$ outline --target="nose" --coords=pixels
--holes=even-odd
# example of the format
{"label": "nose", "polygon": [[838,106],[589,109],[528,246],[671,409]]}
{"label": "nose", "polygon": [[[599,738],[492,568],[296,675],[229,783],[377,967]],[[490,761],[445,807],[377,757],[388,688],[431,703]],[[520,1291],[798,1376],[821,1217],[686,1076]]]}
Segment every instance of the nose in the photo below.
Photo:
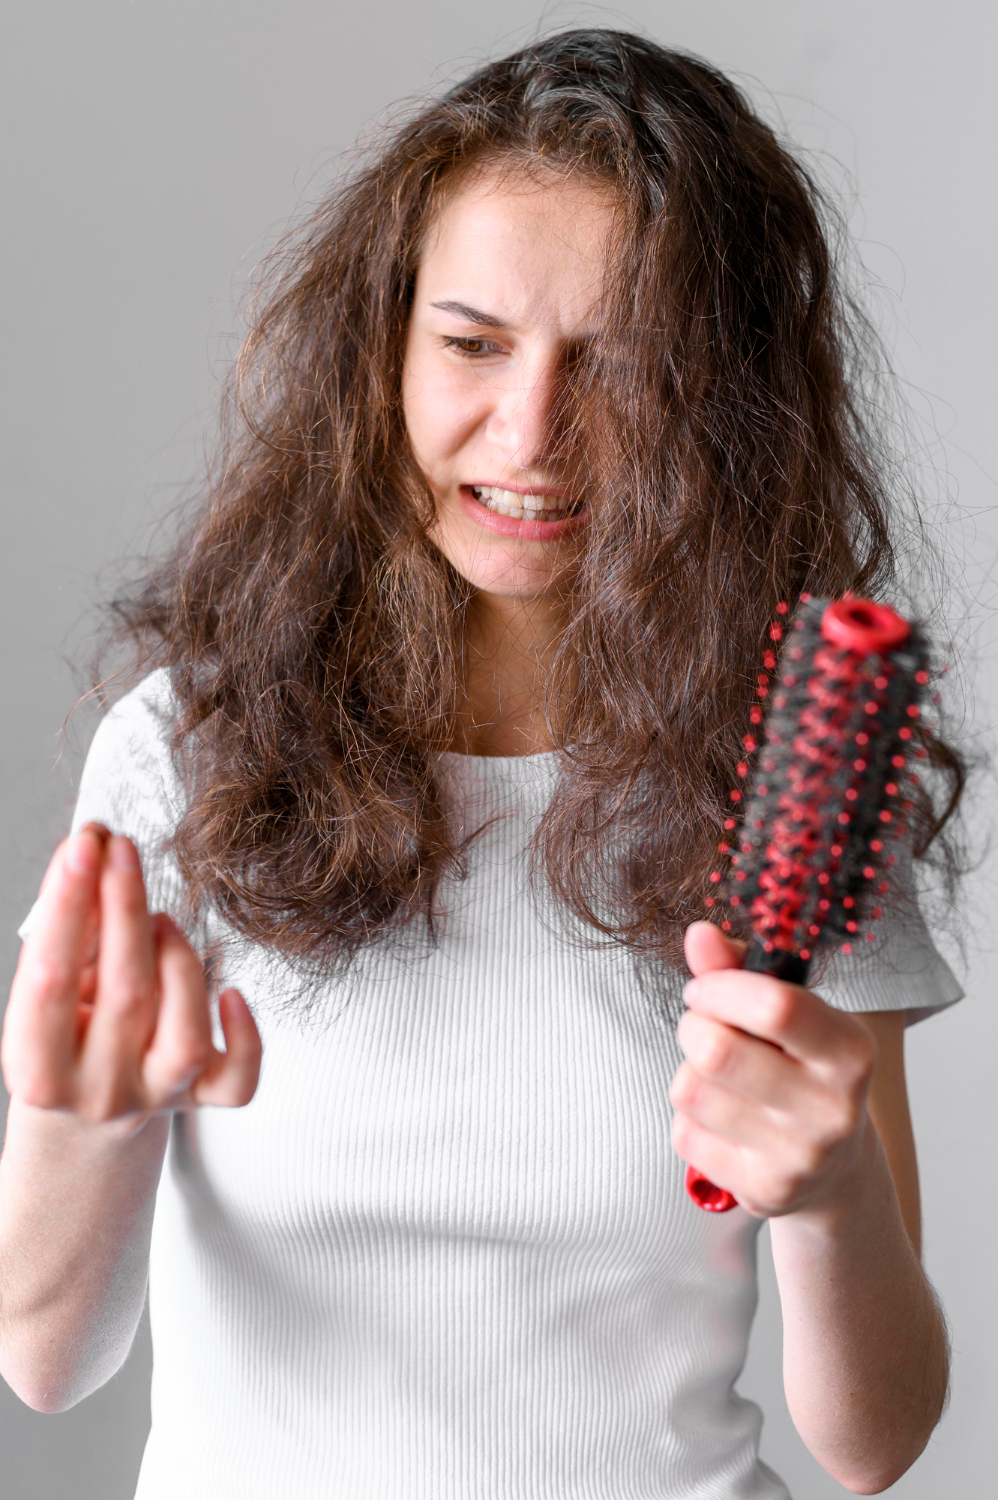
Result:
{"label": "nose", "polygon": [[536,467],[543,461],[551,442],[550,428],[556,389],[562,362],[560,350],[537,349],[510,373],[509,382],[498,392],[486,426],[486,437],[521,469]]}

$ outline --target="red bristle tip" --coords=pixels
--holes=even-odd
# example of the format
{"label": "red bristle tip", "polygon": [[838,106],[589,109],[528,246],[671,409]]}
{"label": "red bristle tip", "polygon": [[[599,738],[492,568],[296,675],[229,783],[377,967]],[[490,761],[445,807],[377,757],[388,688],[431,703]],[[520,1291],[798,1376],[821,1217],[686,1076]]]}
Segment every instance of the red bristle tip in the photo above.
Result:
{"label": "red bristle tip", "polygon": [[741,898],[735,894],[730,897],[730,905],[737,907],[741,905]]}
{"label": "red bristle tip", "polygon": [[783,709],[786,705],[787,700],[784,694],[774,698],[773,707],[778,710]]}
{"label": "red bristle tip", "polygon": [[[927,750],[923,747],[918,747],[915,752],[915,759],[923,760],[927,758],[928,754]],[[910,730],[908,734],[906,737],[910,738]]]}
{"label": "red bristle tip", "polygon": [[878,690],[883,691],[888,686],[888,681],[886,677],[881,675],[874,678],[874,685]]}
{"label": "red bristle tip", "polygon": [[871,851],[876,852],[880,852],[883,848],[882,840],[876,839],[871,841],[870,846]]}
{"label": "red bristle tip", "polygon": [[779,615],[786,615],[789,611],[789,604],[785,601],[779,601],[776,606],[776,613]]}
{"label": "red bristle tip", "polygon": [[827,872],[821,871],[817,877],[818,883],[822,885],[827,885],[830,881],[830,877]]}
{"label": "red bristle tip", "polygon": [[709,879],[712,884],[716,884],[720,882],[722,878],[721,872],[717,871],[712,871],[710,874]]}
{"label": "red bristle tip", "polygon": [[865,879],[872,880],[875,876],[875,868],[872,866],[864,866],[862,872]]}
{"label": "red bristle tip", "polygon": [[874,907],[870,914],[871,920],[878,920],[883,914],[883,908],[879,907]]}
{"label": "red bristle tip", "polygon": [[842,812],[838,814],[837,820],[839,824],[845,826],[849,824],[851,820],[849,814]]}
{"label": "red bristle tip", "polygon": [[747,878],[745,870],[737,870],[734,877],[736,881],[743,882]]}
{"label": "red bristle tip", "polygon": [[757,682],[758,686],[763,687],[767,686],[769,682],[769,674],[765,672],[761,672],[757,674]]}
{"label": "red bristle tip", "polygon": [[732,930],[732,925],[730,921],[726,919],[721,924],[722,930],[729,932]]}
{"label": "red bristle tip", "polygon": [[847,896],[843,898],[843,906],[847,909],[852,909],[856,903],[852,896]]}
{"label": "red bristle tip", "polygon": [[858,924],[854,920],[846,922],[846,930],[851,933],[854,933],[858,931]]}
{"label": "red bristle tip", "polygon": [[802,960],[806,961],[810,960],[812,955],[809,949],[801,949],[799,955]]}
{"label": "red bristle tip", "polygon": [[743,738],[743,746],[749,753],[753,753],[757,747],[757,743],[755,737],[750,734],[746,734]]}
{"label": "red bristle tip", "polygon": [[856,744],[861,746],[865,746],[869,744],[869,736],[863,730],[856,734],[855,740]]}
{"label": "red bristle tip", "polygon": [[858,791],[854,788],[848,788],[845,793],[846,800],[851,802],[857,800],[859,795]]}
{"label": "red bristle tip", "polygon": [[803,647],[794,647],[789,650],[789,656],[791,660],[800,660],[803,656]]}
{"label": "red bristle tip", "polygon": [[897,858],[896,854],[889,854],[886,862],[889,867],[893,867],[897,862]]}
{"label": "red bristle tip", "polygon": [[843,954],[850,955],[853,951],[852,945],[849,943],[843,943],[841,946],[841,951]]}
{"label": "red bristle tip", "polygon": [[800,595],[800,599],[802,603],[809,603],[813,596],[808,592],[802,592]]}
{"label": "red bristle tip", "polygon": [[707,896],[705,899],[705,906],[708,908],[713,908],[716,903],[715,898],[711,896]]}
{"label": "red bristle tip", "polygon": [[874,701],[870,700],[864,704],[864,710],[867,715],[875,715],[878,711],[878,704]]}
{"label": "red bristle tip", "polygon": [[897,755],[892,758],[891,763],[893,767],[900,769],[904,767],[905,763],[905,758],[901,755]]}
{"label": "red bristle tip", "polygon": [[887,823],[892,822],[892,813],[885,809],[880,812],[879,817],[880,821]]}
{"label": "red bristle tip", "polygon": [[875,941],[875,937],[873,933],[865,933],[865,940],[871,943]]}
{"label": "red bristle tip", "polygon": [[830,851],[833,857],[837,858],[841,856],[843,852],[843,849],[841,844],[836,843],[831,846]]}
{"label": "red bristle tip", "polygon": [[721,841],[718,845],[718,852],[725,854],[730,853],[730,845],[726,842]]}
{"label": "red bristle tip", "polygon": [[929,682],[929,672],[922,670],[915,673],[915,681],[922,686]]}
{"label": "red bristle tip", "polygon": [[920,715],[920,710],[917,704],[912,704],[907,707],[906,712],[909,718],[918,718]]}
{"label": "red bristle tip", "polygon": [[898,789],[897,784],[893,782],[890,782],[885,784],[885,791],[887,795],[892,796],[897,795]]}
{"label": "red bristle tip", "polygon": [[855,760],[853,764],[854,768],[857,772],[862,772],[866,770],[868,764],[866,760],[860,758]]}
{"label": "red bristle tip", "polygon": [[757,696],[760,698],[765,698],[768,694],[769,691],[768,686],[759,686],[757,689]]}
{"label": "red bristle tip", "polygon": [[766,669],[771,672],[775,670],[777,662],[775,654],[771,651],[767,650],[764,654],[763,659],[763,664]]}
{"label": "red bristle tip", "polygon": [[886,895],[890,889],[888,881],[883,881],[878,884],[877,890],[879,895]]}
{"label": "red bristle tip", "polygon": [[740,790],[734,788],[729,794],[731,800],[738,803],[742,798],[742,794]]}
{"label": "red bristle tip", "polygon": [[788,673],[783,677],[783,684],[787,687],[792,687],[796,685],[798,680],[795,675]]}
{"label": "red bristle tip", "polygon": [[904,726],[898,730],[899,737],[903,740],[910,740],[912,737],[912,731],[909,726]]}
{"label": "red bristle tip", "polygon": [[757,788],[757,792],[759,796],[764,796],[768,795],[769,791],[768,785],[759,785]]}
{"label": "red bristle tip", "polygon": [[747,763],[743,761],[738,763],[736,767],[736,774],[740,777],[745,777],[748,772],[748,768]]}
{"label": "red bristle tip", "polygon": [[941,704],[941,695],[937,692],[932,695],[932,703],[937,706]]}
{"label": "red bristle tip", "polygon": [[750,712],[750,722],[756,726],[762,722],[763,714],[761,709],[757,707],[753,707]]}
{"label": "red bristle tip", "polygon": [[781,641],[783,634],[782,626],[777,623],[773,623],[770,627],[769,632],[770,639],[776,642]]}
{"label": "red bristle tip", "polygon": [[826,898],[822,898],[818,903],[818,909],[822,912],[827,912],[830,908],[830,901]]}
{"label": "red bristle tip", "polygon": [[820,935],[820,927],[816,925],[811,925],[808,929],[809,936],[816,937]]}
{"label": "red bristle tip", "polygon": [[736,826],[736,820],[729,817],[724,820],[723,827],[727,830],[733,830]]}
{"label": "red bristle tip", "polygon": [[771,939],[765,940],[763,945],[766,952],[772,952],[774,949],[774,945]]}

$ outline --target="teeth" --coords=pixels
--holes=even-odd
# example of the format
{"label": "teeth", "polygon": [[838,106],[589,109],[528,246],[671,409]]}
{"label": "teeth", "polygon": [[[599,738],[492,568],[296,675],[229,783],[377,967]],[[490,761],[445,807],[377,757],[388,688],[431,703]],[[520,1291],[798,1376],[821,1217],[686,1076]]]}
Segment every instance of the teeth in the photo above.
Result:
{"label": "teeth", "polygon": [[536,494],[522,494],[495,487],[471,486],[473,496],[494,513],[506,515],[514,519],[525,519],[551,521],[562,519],[572,510],[574,503],[571,499],[544,493]]}

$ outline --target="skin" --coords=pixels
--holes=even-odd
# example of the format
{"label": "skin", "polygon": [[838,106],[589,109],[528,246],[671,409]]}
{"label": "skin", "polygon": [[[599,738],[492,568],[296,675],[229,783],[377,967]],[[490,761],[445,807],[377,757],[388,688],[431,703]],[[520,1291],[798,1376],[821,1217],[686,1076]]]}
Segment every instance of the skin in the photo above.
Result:
{"label": "skin", "polygon": [[[685,939],[692,980],[678,1036],[686,1058],[671,1085],[673,1147],[757,1216],[769,1219],[784,1319],[784,1378],[793,1421],[816,1458],[840,1483],[861,1494],[891,1485],[920,1453],[942,1410],[948,1373],[945,1329],[920,1263],[917,1168],[904,1084],[903,1013],[856,1017],[837,1012],[811,991],[740,970],[741,950],[710,924],[695,923]],[[0,1373],[33,1407],[61,1411],[103,1383],[125,1358],[144,1299],[152,1209],[172,1111],[212,1104],[238,1108],[252,1097],[260,1069],[260,1041],[248,1009],[235,990],[220,997],[226,1053],[212,1046],[207,988],[196,956],[172,922],[148,912],[138,859],[130,842],[91,826],[58,849],[44,881],[39,923],[24,945],[7,1012],[0,1059],[11,1102],[0,1177]],[[538,494],[570,482],[551,468],[547,443],[552,397],[571,346],[592,328],[614,203],[590,183],[508,175],[467,181],[442,207],[419,267],[405,359],[403,395],[411,445],[436,500],[435,543],[471,586],[466,699],[455,749],[482,754],[523,754],[550,748],[539,701],[546,662],[562,622],[564,585],[585,538],[584,521],[547,534],[502,526],[476,511],[468,486],[489,483]]]}

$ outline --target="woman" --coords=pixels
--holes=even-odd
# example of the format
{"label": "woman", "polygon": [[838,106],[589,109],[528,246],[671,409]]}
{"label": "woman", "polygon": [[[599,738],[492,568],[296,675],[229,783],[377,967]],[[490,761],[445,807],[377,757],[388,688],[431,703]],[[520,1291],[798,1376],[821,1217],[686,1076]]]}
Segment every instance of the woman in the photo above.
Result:
{"label": "woman", "polygon": [[[278,287],[257,318],[236,372],[229,435],[200,512],[174,555],[122,611],[146,676],[103,721],[87,760],[71,838],[58,849],[31,917],[4,1028],[3,1066],[12,1104],[0,1176],[4,1286],[0,1370],[32,1406],[62,1410],[109,1378],[126,1356],[149,1282],[154,1344],[153,1424],[138,1496],[212,1496],[785,1496],[757,1455],[760,1412],[735,1394],[755,1301],[754,1237],[768,1217],[785,1321],[785,1381],[794,1422],[819,1461],[846,1486],[865,1493],[890,1485],[919,1454],[941,1412],[948,1380],[945,1328],[919,1261],[917,1172],[904,1088],[903,1025],[960,997],[914,909],[899,898],[863,960],[837,958],[814,992],[739,970],[740,948],[698,921],[769,622],[779,599],[890,585],[892,507],[851,365],[857,348],[836,287],[814,187],[730,84],[705,65],[625,34],[579,30],[487,67],[401,129],[278,256]],[[683,1195],[683,1157],[735,1193],[742,1209],[722,1218],[698,1213]],[[925,796],[919,853],[942,825]],[[935,766],[957,776],[954,754],[929,740]]]}

